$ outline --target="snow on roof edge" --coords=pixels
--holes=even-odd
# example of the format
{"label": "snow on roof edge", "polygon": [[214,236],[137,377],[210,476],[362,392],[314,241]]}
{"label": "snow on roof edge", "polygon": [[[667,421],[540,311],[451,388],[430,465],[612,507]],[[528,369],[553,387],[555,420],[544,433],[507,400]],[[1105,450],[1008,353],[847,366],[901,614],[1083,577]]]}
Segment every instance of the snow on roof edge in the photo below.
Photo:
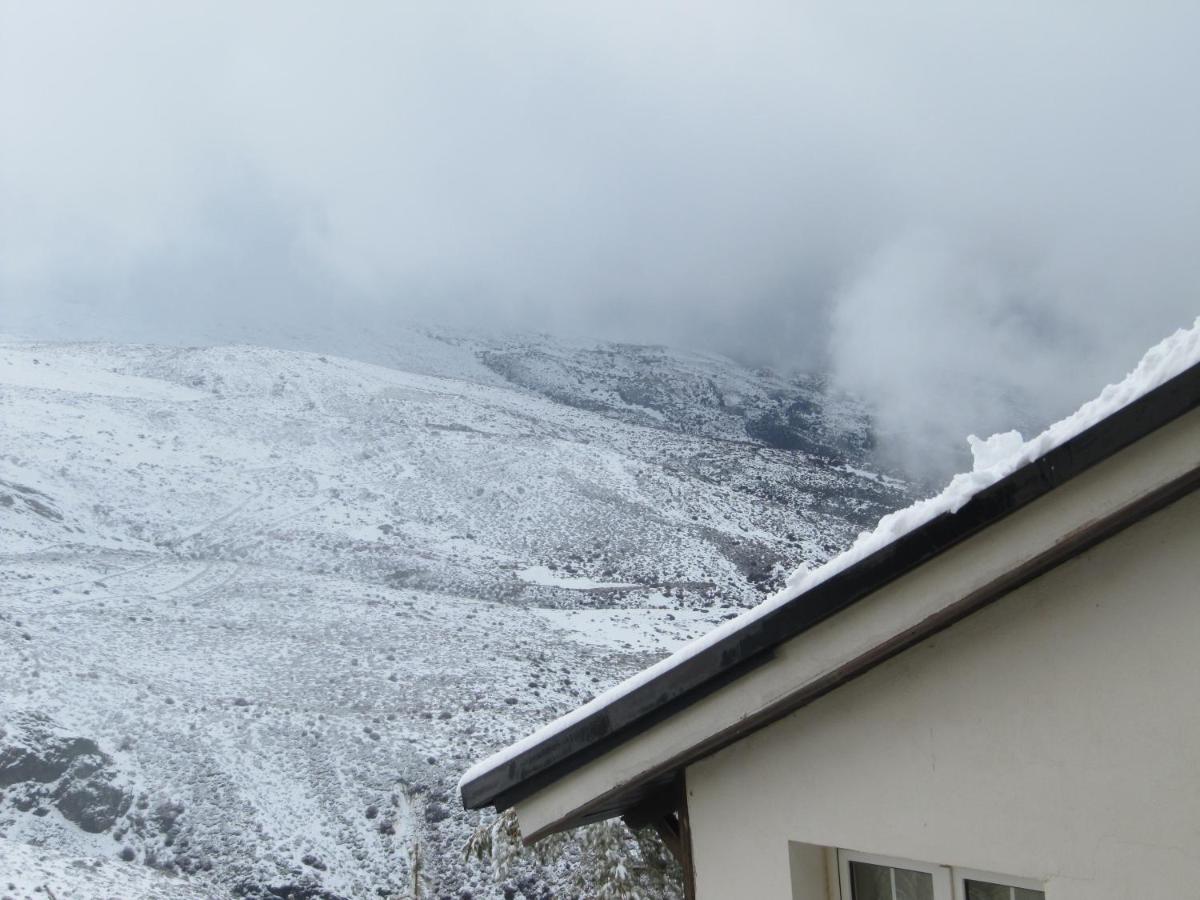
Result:
{"label": "snow on roof edge", "polygon": [[982,440],[974,435],[967,436],[974,460],[973,471],[955,475],[940,493],[882,517],[874,530],[861,533],[850,548],[813,570],[803,565],[788,578],[785,587],[759,605],[682,646],[677,651],[514,743],[471,766],[460,778],[459,787],[503,766],[524,753],[648,683],[722,640],[944,513],[955,513],[980,492],[1040,457],[1200,362],[1200,316],[1187,329],[1182,328],[1147,351],[1139,363],[1120,383],[1107,385],[1099,395],[1027,442],[1014,430]]}

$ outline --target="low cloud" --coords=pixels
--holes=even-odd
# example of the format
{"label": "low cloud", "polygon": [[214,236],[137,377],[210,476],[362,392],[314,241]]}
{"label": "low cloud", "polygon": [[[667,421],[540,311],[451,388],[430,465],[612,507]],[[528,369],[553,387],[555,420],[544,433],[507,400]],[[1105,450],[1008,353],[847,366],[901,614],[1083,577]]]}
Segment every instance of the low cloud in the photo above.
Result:
{"label": "low cloud", "polygon": [[1193,246],[1200,229],[1200,120],[1192,113],[1200,12],[1178,4],[1135,10],[1126,5],[960,4],[922,1],[891,12],[874,4],[427,4],[213,3],[185,7],[148,3],[0,3],[0,330],[49,329],[73,337],[97,330],[184,341],[301,328],[317,334],[327,323],[411,317],[491,328],[534,329],[704,347],[777,368],[823,369],[873,403],[894,457],[915,471],[942,472],[961,458],[928,447],[961,446],[965,432],[1044,424],[1122,374],[1151,342],[1195,316],[1200,259]]}

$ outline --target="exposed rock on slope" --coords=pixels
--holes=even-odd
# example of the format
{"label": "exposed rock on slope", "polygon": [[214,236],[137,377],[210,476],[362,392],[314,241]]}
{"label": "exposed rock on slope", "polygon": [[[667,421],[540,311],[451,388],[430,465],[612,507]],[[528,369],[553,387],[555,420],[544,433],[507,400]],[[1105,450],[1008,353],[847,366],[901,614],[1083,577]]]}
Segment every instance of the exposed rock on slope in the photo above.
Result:
{"label": "exposed rock on slope", "polygon": [[1,802],[18,811],[44,817],[53,807],[65,819],[90,834],[112,829],[132,804],[128,790],[118,783],[111,758],[90,739],[59,734],[44,715],[26,712],[16,715],[7,725],[0,725],[0,790],[4,791]]}

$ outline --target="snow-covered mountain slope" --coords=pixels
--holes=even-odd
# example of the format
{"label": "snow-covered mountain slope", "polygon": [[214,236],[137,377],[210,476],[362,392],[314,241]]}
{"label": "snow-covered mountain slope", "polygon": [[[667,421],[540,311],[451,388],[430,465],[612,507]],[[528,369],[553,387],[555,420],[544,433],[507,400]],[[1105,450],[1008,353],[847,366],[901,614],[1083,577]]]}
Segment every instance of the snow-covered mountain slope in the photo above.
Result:
{"label": "snow-covered mountain slope", "polygon": [[824,377],[802,375],[786,378],[766,370],[747,370],[722,357],[661,347],[623,344],[576,344],[520,336],[476,342],[476,355],[488,368],[512,382],[569,405],[599,411],[634,423],[671,428],[691,434],[727,440],[754,442],[768,447],[796,450],[832,457],[860,457],[872,448],[872,432],[860,406],[849,398],[831,392]]}
{"label": "snow-covered mountain slope", "polygon": [[[0,839],[0,896],[9,882],[28,891],[31,844],[43,855],[44,883],[57,897],[109,896],[111,880],[129,870],[128,896],[402,897],[415,847],[439,896],[506,897],[485,868],[462,860],[462,845],[476,818],[459,808],[453,787],[464,767],[759,599],[802,561],[819,563],[907,496],[904,484],[868,470],[869,422],[851,400],[825,396],[821,383],[746,371],[725,360],[650,348],[423,335],[411,371],[311,353],[239,345],[209,349],[0,341]],[[508,887],[539,897],[556,882],[554,870],[532,868]],[[392,349],[392,365],[404,365],[404,345]]]}

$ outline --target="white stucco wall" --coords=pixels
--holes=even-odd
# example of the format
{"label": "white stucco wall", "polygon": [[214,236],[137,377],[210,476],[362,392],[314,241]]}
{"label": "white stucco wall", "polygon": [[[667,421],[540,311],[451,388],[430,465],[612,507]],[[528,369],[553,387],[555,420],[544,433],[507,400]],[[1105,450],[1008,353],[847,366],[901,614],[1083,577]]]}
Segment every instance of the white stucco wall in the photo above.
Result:
{"label": "white stucco wall", "polygon": [[[699,900],[824,900],[821,855],[789,853],[789,843],[832,846],[1035,878],[1045,882],[1048,900],[1128,900],[1139,898],[1200,898],[1200,494],[1193,494],[803,709],[686,770]],[[809,885],[793,894],[793,878]]]}

